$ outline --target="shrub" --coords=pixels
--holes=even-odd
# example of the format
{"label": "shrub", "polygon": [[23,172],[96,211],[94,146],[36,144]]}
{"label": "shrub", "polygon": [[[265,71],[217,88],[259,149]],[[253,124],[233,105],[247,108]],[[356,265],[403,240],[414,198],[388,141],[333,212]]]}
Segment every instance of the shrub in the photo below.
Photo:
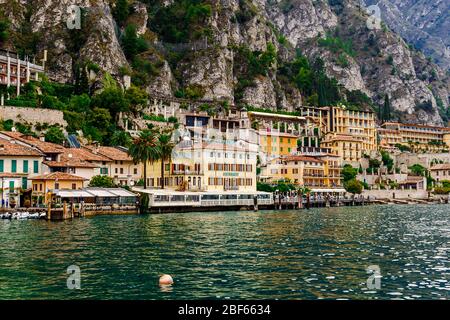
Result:
{"label": "shrub", "polygon": [[63,144],[63,143],[65,139],[63,131],[58,127],[54,126],[52,126],[46,131],[45,136],[45,141],[58,144]]}
{"label": "shrub", "polygon": [[362,192],[363,188],[363,184],[359,181],[355,179],[353,179],[344,183],[344,186],[347,192],[349,192],[353,194],[359,194]]}
{"label": "shrub", "polygon": [[112,178],[108,176],[99,175],[92,177],[89,184],[90,187],[98,187],[111,188],[116,187],[116,184],[114,182],[113,178]]}

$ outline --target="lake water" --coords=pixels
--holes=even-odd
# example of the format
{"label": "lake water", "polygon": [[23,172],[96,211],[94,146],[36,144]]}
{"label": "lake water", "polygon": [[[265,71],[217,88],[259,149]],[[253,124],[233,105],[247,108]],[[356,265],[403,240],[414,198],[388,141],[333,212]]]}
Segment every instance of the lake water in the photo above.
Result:
{"label": "lake water", "polygon": [[[450,295],[450,205],[426,205],[404,206],[381,206],[326,208],[296,211],[193,213],[132,216],[102,216],[61,222],[0,220],[0,299],[274,299],[448,299]],[[78,265],[81,271],[81,290],[67,289],[67,268],[71,265]],[[367,280],[370,275],[366,270],[371,264],[380,267],[380,288],[368,288]],[[174,277],[175,283],[171,288],[161,288],[157,285],[158,275],[168,273]]]}

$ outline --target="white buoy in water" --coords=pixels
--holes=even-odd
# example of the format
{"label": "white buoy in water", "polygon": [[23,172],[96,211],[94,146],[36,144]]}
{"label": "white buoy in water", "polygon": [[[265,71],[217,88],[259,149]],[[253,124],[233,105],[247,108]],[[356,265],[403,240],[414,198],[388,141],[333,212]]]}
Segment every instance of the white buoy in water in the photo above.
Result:
{"label": "white buoy in water", "polygon": [[169,275],[166,274],[162,275],[159,279],[159,284],[162,285],[172,285],[174,281],[173,282],[173,278]]}

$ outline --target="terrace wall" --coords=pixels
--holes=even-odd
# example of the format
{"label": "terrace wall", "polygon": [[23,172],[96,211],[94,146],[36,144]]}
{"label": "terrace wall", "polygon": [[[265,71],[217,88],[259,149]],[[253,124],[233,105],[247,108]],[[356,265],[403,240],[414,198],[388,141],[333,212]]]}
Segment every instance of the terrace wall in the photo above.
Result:
{"label": "terrace wall", "polygon": [[42,124],[46,123],[49,125],[60,125],[65,128],[67,126],[67,122],[64,119],[62,111],[57,110],[37,108],[22,107],[0,106],[0,119],[5,120],[11,119],[15,122],[26,122],[31,124],[34,126],[37,124]]}

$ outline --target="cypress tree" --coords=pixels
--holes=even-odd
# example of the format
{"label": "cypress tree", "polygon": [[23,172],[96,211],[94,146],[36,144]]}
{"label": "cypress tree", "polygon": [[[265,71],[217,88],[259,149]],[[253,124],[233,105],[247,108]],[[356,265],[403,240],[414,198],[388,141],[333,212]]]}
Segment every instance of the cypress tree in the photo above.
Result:
{"label": "cypress tree", "polygon": [[386,94],[383,108],[383,120],[385,121],[389,121],[391,118],[391,109],[390,100],[388,94]]}
{"label": "cypress tree", "polygon": [[116,3],[113,13],[115,19],[117,23],[120,27],[123,27],[129,15],[129,5],[127,0],[117,0]]}

